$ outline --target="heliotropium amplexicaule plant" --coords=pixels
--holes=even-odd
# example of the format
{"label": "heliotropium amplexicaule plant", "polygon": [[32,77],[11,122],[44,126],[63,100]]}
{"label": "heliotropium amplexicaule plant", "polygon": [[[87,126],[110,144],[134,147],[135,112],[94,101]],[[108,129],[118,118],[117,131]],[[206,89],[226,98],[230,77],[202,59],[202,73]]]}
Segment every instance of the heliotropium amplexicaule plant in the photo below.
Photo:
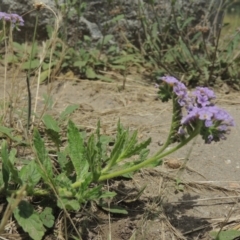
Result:
{"label": "heliotropium amplexicaule plant", "polygon": [[[162,101],[165,102],[171,99],[173,104],[173,108],[171,126],[167,140],[160,150],[151,157],[140,163],[128,168],[118,171],[110,173],[105,173],[103,170],[99,180],[103,180],[107,179],[138,170],[151,164],[176,151],[188,143],[198,135],[200,134],[205,142],[209,144],[214,141],[219,141],[222,139],[226,139],[226,134],[230,132],[230,127],[234,126],[233,118],[224,110],[214,105],[214,104],[211,100],[216,98],[216,97],[213,91],[206,87],[198,87],[190,93],[184,84],[175,78],[170,76],[161,77],[162,83],[159,89],[159,96]],[[172,143],[177,143],[172,148],[168,148]]]}
{"label": "heliotropium amplexicaule plant", "polygon": [[180,110],[177,112],[173,111],[172,129],[174,130],[171,134],[175,134],[184,142],[187,138],[192,136],[193,132],[198,130],[198,134],[200,134],[206,143],[210,143],[213,141],[218,141],[222,139],[226,139],[226,134],[228,134],[230,130],[229,126],[230,127],[234,126],[234,121],[232,117],[224,110],[214,105],[211,100],[216,98],[216,97],[213,91],[206,87],[198,87],[193,91],[189,93],[185,85],[173,77],[168,76],[161,78],[164,83],[160,88],[159,94],[161,99],[164,101],[166,101],[172,98],[174,108]]}

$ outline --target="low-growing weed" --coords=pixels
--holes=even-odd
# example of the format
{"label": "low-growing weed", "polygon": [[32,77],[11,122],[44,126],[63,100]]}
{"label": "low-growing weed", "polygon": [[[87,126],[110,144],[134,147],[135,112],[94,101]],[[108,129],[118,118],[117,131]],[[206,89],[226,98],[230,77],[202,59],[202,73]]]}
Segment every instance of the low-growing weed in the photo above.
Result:
{"label": "low-growing weed", "polygon": [[[49,30],[50,38],[40,48],[33,36],[33,42],[30,46],[13,42],[11,31],[23,24],[23,19],[15,14],[0,13],[0,19],[3,23],[3,34],[0,39],[4,43],[5,54],[1,57],[5,67],[3,115],[0,127],[1,149],[0,195],[4,197],[8,204],[0,224],[0,234],[3,230],[12,214],[20,227],[33,239],[41,240],[49,229],[53,229],[56,224],[56,218],[62,210],[73,226],[70,214],[83,211],[92,201],[100,208],[111,213],[127,214],[127,210],[120,206],[111,204],[109,200],[113,199],[117,194],[106,187],[107,181],[119,177],[131,178],[133,174],[143,168],[161,165],[164,157],[180,149],[200,134],[206,144],[224,139],[230,128],[235,125],[231,116],[225,111],[211,103],[215,96],[214,92],[208,88],[198,87],[194,91],[190,92],[185,85],[174,77],[168,76],[159,78],[159,98],[164,102],[171,100],[173,105],[171,125],[168,136],[164,144],[157,152],[150,156],[149,146],[151,142],[150,138],[139,143],[137,130],[132,132],[124,127],[118,122],[115,137],[102,134],[99,120],[95,132],[89,135],[83,130],[78,128],[68,117],[78,108],[78,105],[68,106],[57,118],[45,112],[47,106],[51,106],[51,95],[48,91],[45,103],[45,107],[40,115],[37,111],[37,103],[39,86],[44,81],[50,82],[57,76],[58,72],[72,69],[82,77],[111,81],[101,73],[109,69],[118,70],[125,76],[129,68],[146,64],[158,74],[168,73],[184,76],[186,80],[194,85],[203,84],[212,85],[218,76],[235,84],[238,73],[236,67],[239,57],[237,52],[233,57],[239,42],[238,32],[227,45],[227,50],[219,49],[219,34],[213,45],[206,42],[204,36],[205,26],[195,26],[191,33],[191,37],[187,35],[194,19],[181,17],[181,12],[176,13],[174,2],[172,0],[172,14],[164,32],[159,35],[159,17],[154,24],[149,24],[148,19],[142,16],[142,24],[145,35],[145,40],[139,49],[132,45],[122,33],[128,47],[121,48],[114,41],[114,35],[106,35],[96,43],[95,48],[91,48],[91,37],[85,36],[73,47],[68,46],[58,34],[61,17],[51,10],[56,19],[54,28]],[[26,71],[27,77],[28,101],[28,112],[26,120],[21,119],[27,127],[21,131],[21,137],[14,128],[13,109],[7,109],[18,98],[14,98],[14,91],[10,92],[8,100],[7,79],[7,69],[18,66],[18,71]],[[37,79],[36,99],[33,114],[31,110],[31,78],[36,75]],[[78,1],[67,1],[66,5],[61,6],[64,15],[68,17],[72,14],[70,4],[77,5]],[[31,152],[31,158],[23,159],[19,153],[19,146]],[[80,4],[74,13],[80,16],[85,5]],[[123,17],[119,15],[113,20],[117,22]],[[180,190],[181,179],[177,179],[177,184]],[[139,191],[136,200],[142,193],[145,187]],[[81,234],[75,229],[80,239]],[[41,48],[43,53],[38,55]]]}

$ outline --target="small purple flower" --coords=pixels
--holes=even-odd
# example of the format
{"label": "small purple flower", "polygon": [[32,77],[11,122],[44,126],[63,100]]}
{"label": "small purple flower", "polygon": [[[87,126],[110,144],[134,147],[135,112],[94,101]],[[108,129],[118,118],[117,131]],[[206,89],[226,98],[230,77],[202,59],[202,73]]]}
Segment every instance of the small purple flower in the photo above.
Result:
{"label": "small purple flower", "polygon": [[202,120],[211,120],[213,116],[213,114],[208,107],[203,107],[205,108],[199,108],[198,113],[199,119]]}
{"label": "small purple flower", "polygon": [[16,24],[22,26],[24,25],[24,21],[22,17],[16,14],[10,14],[11,20],[13,24]]}
{"label": "small purple flower", "polygon": [[174,84],[173,89],[173,90],[177,96],[186,96],[187,94],[187,90],[186,86],[182,83],[180,82],[178,82]]}
{"label": "small purple flower", "polygon": [[211,105],[210,100],[215,98],[216,97],[213,91],[206,87],[197,87],[195,91],[192,92],[192,95],[196,97],[197,104],[203,107]]}
{"label": "small purple flower", "polygon": [[214,91],[213,91],[210,89],[206,87],[196,87],[196,89],[197,90],[193,91],[193,95],[198,96],[198,95],[207,96],[207,97],[209,100],[217,98],[216,97]]}
{"label": "small purple flower", "polygon": [[0,12],[0,20],[5,20],[3,21],[9,22],[13,24],[13,26],[17,25],[18,26],[22,26],[24,25],[24,21],[22,17],[17,14],[11,13],[13,14],[9,14],[4,12]]}
{"label": "small purple flower", "polygon": [[169,76],[164,76],[166,77],[162,77],[161,80],[168,84],[168,85],[173,86],[173,91],[177,96],[178,98],[178,102],[180,106],[186,106],[188,104],[189,100],[187,89],[185,85],[186,84],[184,84],[176,79],[176,78]]}
{"label": "small purple flower", "polygon": [[214,138],[212,134],[208,135],[206,143],[210,144]]}
{"label": "small purple flower", "polygon": [[170,76],[165,76],[160,78],[160,79],[166,83],[170,85],[173,85],[180,82],[174,77]]}
{"label": "small purple flower", "polygon": [[209,107],[210,111],[214,114],[213,115],[214,120],[223,122],[229,126],[233,126],[235,125],[234,122],[233,118],[224,110],[216,106],[213,106]]}
{"label": "small purple flower", "polygon": [[210,104],[210,102],[207,96],[205,95],[198,95],[197,98],[197,103],[201,106],[203,107],[211,105]]}
{"label": "small purple flower", "polygon": [[0,20],[2,20],[2,19],[6,21],[10,21],[11,20],[11,16],[10,18],[9,14],[2,12],[0,12]]}
{"label": "small purple flower", "polygon": [[224,124],[219,126],[218,125],[217,130],[226,132],[228,129],[227,125]]}
{"label": "small purple flower", "polygon": [[209,127],[213,126],[213,124],[212,120],[206,120],[205,123],[205,127],[209,128]]}
{"label": "small purple flower", "polygon": [[201,109],[197,107],[193,107],[191,111],[189,111],[189,112],[183,119],[182,117],[181,124],[186,125],[190,123],[192,121],[198,118],[199,114],[199,109]]}

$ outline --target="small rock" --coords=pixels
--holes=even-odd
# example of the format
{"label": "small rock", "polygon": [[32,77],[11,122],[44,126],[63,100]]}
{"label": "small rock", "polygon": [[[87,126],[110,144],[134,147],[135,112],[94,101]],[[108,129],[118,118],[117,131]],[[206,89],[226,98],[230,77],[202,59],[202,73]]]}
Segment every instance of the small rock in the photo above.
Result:
{"label": "small rock", "polygon": [[177,159],[168,159],[166,162],[167,166],[172,169],[177,169],[181,167],[182,163]]}

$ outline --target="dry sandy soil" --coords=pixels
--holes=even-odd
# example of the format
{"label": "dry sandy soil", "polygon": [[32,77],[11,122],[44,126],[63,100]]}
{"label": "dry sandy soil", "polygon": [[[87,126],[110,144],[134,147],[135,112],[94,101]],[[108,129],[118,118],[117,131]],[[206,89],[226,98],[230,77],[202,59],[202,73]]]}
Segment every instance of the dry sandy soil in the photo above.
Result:
{"label": "dry sandy soil", "polygon": [[[234,117],[236,124],[227,140],[206,145],[200,137],[179,151],[165,159],[163,165],[152,169],[144,169],[137,173],[132,180],[117,179],[116,181],[109,181],[109,188],[119,192],[118,204],[128,209],[129,215],[110,215],[97,208],[91,210],[93,217],[89,217],[79,223],[78,228],[82,228],[83,224],[89,226],[83,232],[83,239],[106,239],[121,240],[134,239],[138,240],[201,239],[210,239],[209,232],[213,229],[240,229],[240,207],[239,203],[240,179],[240,137],[239,130],[240,100],[239,93],[231,92],[227,95],[218,91],[217,104],[225,109]],[[116,134],[116,125],[119,118],[123,125],[133,130],[138,129],[140,139],[153,138],[150,147],[152,153],[158,150],[166,138],[170,124],[171,116],[171,104],[158,101],[154,83],[148,83],[139,74],[128,75],[125,91],[121,89],[122,79],[116,75],[112,76],[115,80],[112,84],[98,81],[78,80],[74,78],[67,78],[63,76],[50,85],[41,85],[38,101],[37,112],[40,113],[44,105],[43,95],[50,87],[53,106],[47,111],[57,116],[68,104],[80,104],[78,108],[71,117],[78,126],[86,129],[90,132],[95,130],[98,119],[101,120],[103,131],[107,134],[112,135]],[[21,90],[17,102],[27,103],[25,81],[22,77],[14,87],[13,91]],[[133,197],[145,186],[146,187],[142,195],[137,199]],[[32,83],[33,100],[36,90],[36,84]],[[3,87],[1,79],[1,95]],[[176,179],[181,182],[178,186]]]}

